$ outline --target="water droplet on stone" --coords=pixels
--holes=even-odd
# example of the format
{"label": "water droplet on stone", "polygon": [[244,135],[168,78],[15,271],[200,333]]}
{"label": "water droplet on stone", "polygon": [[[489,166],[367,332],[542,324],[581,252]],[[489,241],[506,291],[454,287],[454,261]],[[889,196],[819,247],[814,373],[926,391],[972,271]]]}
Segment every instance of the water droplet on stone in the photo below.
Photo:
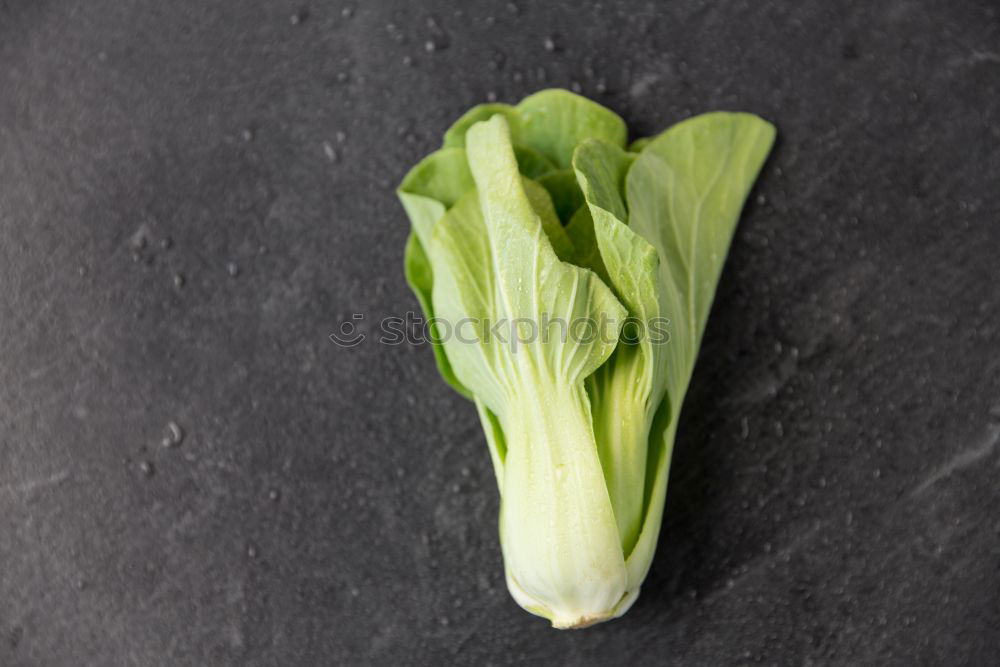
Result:
{"label": "water droplet on stone", "polygon": [[496,102],[497,98],[497,94],[493,91],[488,91],[486,95],[486,98],[488,102]]}
{"label": "water droplet on stone", "polygon": [[544,47],[546,51],[550,52],[554,52],[556,49],[556,44],[554,39],[550,36],[544,39]]}
{"label": "water droplet on stone", "polygon": [[246,128],[241,131],[240,137],[243,141],[248,143],[254,140],[254,134],[251,128]]}
{"label": "water droplet on stone", "polygon": [[343,18],[348,19],[352,17],[354,12],[353,7],[347,6],[342,9],[341,14]]}
{"label": "water droplet on stone", "polygon": [[272,502],[277,502],[280,498],[280,491],[277,489],[271,489],[268,494],[269,498]]}
{"label": "water droplet on stone", "polygon": [[167,236],[160,240],[160,247],[164,250],[168,250],[172,247],[173,243],[171,237]]}
{"label": "water droplet on stone", "polygon": [[180,273],[176,273],[173,277],[173,283],[176,288],[182,288],[185,284],[185,276]]}
{"label": "water droplet on stone", "polygon": [[506,6],[507,11],[512,14],[516,15],[520,13],[520,9],[518,5],[513,2],[509,2]]}
{"label": "water droplet on stone", "polygon": [[147,229],[145,223],[129,238],[129,247],[134,251],[141,251],[145,249],[147,245]]}
{"label": "water droplet on stone", "polygon": [[155,469],[152,463],[149,461],[144,460],[139,463],[139,469],[143,475],[147,477],[151,477],[155,473]]}
{"label": "water droplet on stone", "polygon": [[338,156],[336,150],[329,141],[324,141],[322,145],[324,153],[330,162],[337,162]]}
{"label": "water droplet on stone", "polygon": [[174,421],[170,421],[167,425],[165,435],[161,443],[163,447],[175,447],[182,443],[185,434],[182,428]]}
{"label": "water droplet on stone", "polygon": [[227,272],[231,277],[235,277],[239,275],[239,269],[238,265],[234,262],[231,261],[227,263],[226,268]]}
{"label": "water droplet on stone", "polygon": [[336,141],[341,144],[345,142],[346,140],[346,133],[338,130],[335,134]]}
{"label": "water droplet on stone", "polygon": [[257,551],[256,547],[252,545],[248,545],[247,548],[247,556],[250,558],[256,558],[258,552]]}

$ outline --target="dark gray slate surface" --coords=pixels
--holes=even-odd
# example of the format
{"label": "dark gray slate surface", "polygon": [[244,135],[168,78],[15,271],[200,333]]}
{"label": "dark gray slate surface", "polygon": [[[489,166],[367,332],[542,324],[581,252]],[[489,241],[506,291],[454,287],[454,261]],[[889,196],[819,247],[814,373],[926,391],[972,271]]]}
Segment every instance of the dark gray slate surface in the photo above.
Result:
{"label": "dark gray slate surface", "polygon": [[[1000,19],[986,1],[576,3],[458,3],[123,0],[1,0],[0,28],[0,666],[521,664],[992,665],[1000,651],[1000,291],[997,286],[1000,239]],[[755,111],[778,124],[781,138],[736,237],[684,414],[658,556],[638,605],[622,620],[577,633],[558,633],[518,609],[505,592],[495,526],[498,499],[474,410],[436,378],[429,349],[368,344],[344,351],[326,338],[353,311],[366,314],[365,326],[416,307],[400,273],[406,223],[392,189],[411,164],[434,147],[451,119],[492,93],[509,102],[542,87],[573,85],[623,114],[639,136],[696,112],[719,108]],[[186,434],[178,447],[159,444],[171,420]]]}

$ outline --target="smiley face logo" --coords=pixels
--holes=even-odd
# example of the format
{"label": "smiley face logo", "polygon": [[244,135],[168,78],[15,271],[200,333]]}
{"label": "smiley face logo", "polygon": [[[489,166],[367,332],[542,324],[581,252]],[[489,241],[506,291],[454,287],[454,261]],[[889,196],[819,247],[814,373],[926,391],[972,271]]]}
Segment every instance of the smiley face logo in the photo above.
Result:
{"label": "smiley face logo", "polygon": [[356,346],[365,340],[366,334],[359,331],[355,323],[364,320],[364,314],[356,313],[352,315],[351,320],[342,322],[338,332],[331,333],[329,337],[333,342],[339,346],[349,348]]}

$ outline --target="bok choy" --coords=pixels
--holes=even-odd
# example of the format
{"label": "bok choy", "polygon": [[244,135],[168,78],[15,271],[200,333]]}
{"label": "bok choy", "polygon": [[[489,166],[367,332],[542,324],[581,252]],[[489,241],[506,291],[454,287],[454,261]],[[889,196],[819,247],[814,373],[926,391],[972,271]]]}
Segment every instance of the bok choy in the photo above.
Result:
{"label": "bok choy", "polygon": [[582,627],[622,615],[634,603],[656,548],[678,419],[718,281],[744,201],[772,145],[776,131],[768,122],[747,113],[715,112],[689,118],[654,137],[627,144],[626,124],[612,111],[566,90],[545,90],[515,105],[490,104],[473,107],[447,130],[442,147],[414,166],[397,191],[413,227],[405,251],[405,274],[431,325],[435,358],[441,375],[455,390],[474,401],[483,426],[501,496],[499,528],[509,591],[520,606],[562,628]]}

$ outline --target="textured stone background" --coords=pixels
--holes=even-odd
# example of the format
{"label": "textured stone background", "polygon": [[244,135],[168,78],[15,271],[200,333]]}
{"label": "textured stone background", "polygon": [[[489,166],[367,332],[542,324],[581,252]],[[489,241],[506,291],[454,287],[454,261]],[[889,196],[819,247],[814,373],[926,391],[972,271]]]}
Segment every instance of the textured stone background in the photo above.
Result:
{"label": "textured stone background", "polygon": [[[1000,651],[1000,291],[997,286],[1000,239],[1000,19],[994,3],[984,1],[571,3],[443,2],[0,0],[0,665],[7,667],[585,664],[992,665]],[[496,533],[497,494],[474,410],[436,377],[429,349],[367,344],[345,351],[326,338],[353,312],[365,313],[365,326],[417,307],[400,274],[407,224],[392,190],[409,166],[435,146],[451,119],[492,93],[506,102],[547,86],[574,86],[618,111],[641,136],[701,110],[753,110],[776,123],[781,136],[736,236],[682,420],[660,550],[638,605],[624,619],[582,632],[558,633],[518,609],[505,592]],[[183,429],[182,443],[160,446],[170,421]]]}

